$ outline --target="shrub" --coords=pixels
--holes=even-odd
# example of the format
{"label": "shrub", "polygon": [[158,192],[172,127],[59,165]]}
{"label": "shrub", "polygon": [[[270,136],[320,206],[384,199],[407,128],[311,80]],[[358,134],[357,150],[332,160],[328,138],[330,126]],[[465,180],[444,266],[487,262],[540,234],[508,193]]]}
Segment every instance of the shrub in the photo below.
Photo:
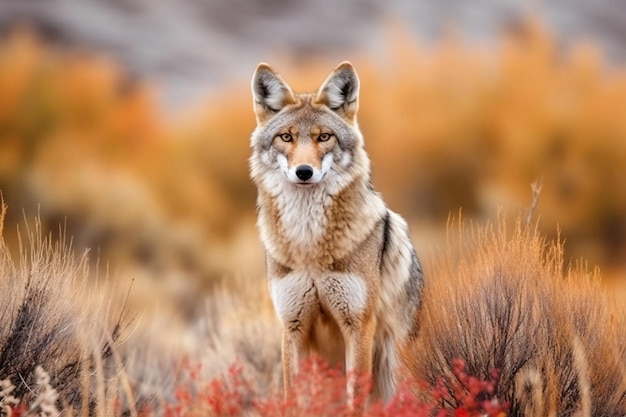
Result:
{"label": "shrub", "polygon": [[624,309],[618,300],[608,295],[600,285],[597,271],[591,273],[582,265],[565,265],[562,243],[547,241],[535,227],[518,222],[512,230],[506,229],[507,222],[501,218],[493,227],[459,226],[458,230],[451,229],[449,247],[441,252],[425,269],[426,280],[422,309],[418,318],[420,336],[410,343],[405,357],[411,374],[432,384],[441,379],[447,387],[459,378],[447,370],[456,357],[464,357],[467,372],[480,378],[487,378],[494,368],[499,370],[499,382],[493,388],[495,397],[509,404],[512,416],[571,415],[618,416],[626,414],[626,356],[623,349]]}
{"label": "shrub", "polygon": [[[87,256],[76,257],[63,232],[57,241],[52,235],[44,236],[37,220],[33,229],[26,224],[25,240],[20,240],[19,261],[15,261],[2,236],[6,209],[4,202],[0,199],[0,323],[0,388],[0,406],[16,415],[26,406],[46,416],[54,416],[57,409],[92,411],[103,405],[95,392],[118,396],[123,393],[123,381],[126,376],[123,371],[118,346],[125,324],[121,317],[109,327],[108,316],[104,311],[105,299],[86,287],[89,278]],[[91,387],[98,387],[93,394]]]}

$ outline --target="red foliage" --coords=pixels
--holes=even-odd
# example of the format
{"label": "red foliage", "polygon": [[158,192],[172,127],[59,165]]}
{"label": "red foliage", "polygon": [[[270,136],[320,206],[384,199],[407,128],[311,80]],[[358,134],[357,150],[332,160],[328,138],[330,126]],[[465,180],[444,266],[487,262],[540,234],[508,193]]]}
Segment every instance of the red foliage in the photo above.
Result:
{"label": "red foliage", "polygon": [[[264,417],[276,417],[288,414],[308,417],[327,416],[339,417],[353,415],[346,401],[346,377],[340,369],[332,368],[317,357],[302,363],[301,371],[295,380],[296,396],[284,401],[281,394],[263,395],[256,390],[253,383],[246,379],[240,366],[231,366],[225,374],[203,384],[199,379],[199,374],[187,365],[189,372],[188,385],[178,389],[174,403],[167,405],[164,414],[168,417],[179,417],[193,415],[224,416],[238,416],[247,412]],[[431,417],[475,417],[480,416],[505,417],[509,405],[498,400],[494,395],[500,374],[494,370],[488,381],[466,374],[464,361],[459,359],[454,362],[452,371],[454,378],[446,383],[442,378],[433,386],[426,386],[419,391],[426,396],[415,396],[418,384],[406,382],[400,386],[395,397],[387,404],[377,403],[367,406],[363,417]],[[354,401],[367,401],[365,396]],[[432,398],[427,402],[420,398]],[[362,383],[370,386],[363,378]]]}
{"label": "red foliage", "polygon": [[16,406],[11,408],[11,412],[10,416],[13,417],[18,417],[27,416],[29,411],[28,408],[25,404],[19,404]]}
{"label": "red foliage", "polygon": [[456,359],[453,363],[452,373],[456,379],[446,384],[441,378],[432,389],[433,397],[435,401],[441,404],[450,404],[453,408],[452,412],[445,410],[444,414],[440,409],[438,416],[469,417],[487,416],[490,417],[503,417],[508,409],[508,404],[499,401],[494,395],[500,374],[498,370],[495,369],[490,372],[490,379],[484,380],[474,376],[468,375],[465,370],[465,362],[461,359]]}
{"label": "red foliage", "polygon": [[[265,394],[259,393],[252,381],[245,377],[242,366],[232,365],[225,373],[206,382],[201,377],[202,365],[182,361],[179,388],[174,393],[174,399],[161,410],[145,408],[139,411],[139,416],[148,417],[158,415],[169,417],[203,416],[218,417],[231,417],[243,415],[253,415],[263,417],[278,417],[286,415],[313,417],[346,417],[354,415],[346,400],[346,376],[341,369],[329,367],[321,358],[314,357],[301,363],[301,371],[295,379],[296,397],[284,400],[281,393]],[[363,417],[505,417],[509,405],[498,400],[494,395],[499,378],[499,372],[493,369],[488,380],[466,374],[465,361],[458,359],[453,362],[452,379],[447,381],[442,378],[433,386],[406,381],[400,385],[394,398],[387,404],[378,402],[365,407]],[[13,417],[25,416],[30,411],[24,403],[10,409]],[[356,408],[367,401],[367,395],[356,398],[352,407]],[[362,377],[359,382],[363,387],[372,387],[368,378]]]}

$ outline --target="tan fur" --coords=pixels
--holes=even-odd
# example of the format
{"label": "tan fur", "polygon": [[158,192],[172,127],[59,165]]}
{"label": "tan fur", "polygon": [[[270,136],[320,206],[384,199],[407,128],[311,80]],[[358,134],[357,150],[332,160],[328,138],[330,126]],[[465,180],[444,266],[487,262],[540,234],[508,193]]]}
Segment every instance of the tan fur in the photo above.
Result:
{"label": "tan fur", "polygon": [[[419,306],[422,283],[421,268],[408,237],[407,224],[401,217],[387,209],[381,197],[371,188],[369,162],[356,119],[358,107],[358,78],[350,63],[341,63],[326,79],[315,94],[296,94],[267,64],[260,64],[253,78],[252,87],[257,124],[251,139],[252,155],[250,159],[251,176],[258,189],[258,226],[266,251],[270,293],[283,327],[282,348],[285,394],[289,399],[293,394],[293,377],[297,372],[299,361],[311,352],[318,352],[331,363],[342,363],[351,376],[347,385],[348,402],[361,395],[362,388],[354,375],[374,375],[374,396],[390,399],[394,392],[400,345],[414,329],[414,314]],[[309,171],[310,178],[300,177],[302,167]]]}
{"label": "tan fur", "polygon": [[571,268],[563,274],[563,248],[559,243],[549,244],[534,230],[520,224],[509,234],[502,220],[497,229],[462,229],[458,236],[458,253],[451,252],[432,265],[419,318],[420,334],[408,345],[403,357],[412,374],[419,379],[434,383],[437,378],[443,376],[445,381],[452,381],[448,367],[455,358],[465,359],[468,373],[487,379],[492,368],[500,369],[501,375],[495,394],[502,401],[511,402],[511,416],[626,416],[626,357],[624,353],[623,336],[626,332],[623,306],[616,306],[603,292],[596,277],[579,268]]}

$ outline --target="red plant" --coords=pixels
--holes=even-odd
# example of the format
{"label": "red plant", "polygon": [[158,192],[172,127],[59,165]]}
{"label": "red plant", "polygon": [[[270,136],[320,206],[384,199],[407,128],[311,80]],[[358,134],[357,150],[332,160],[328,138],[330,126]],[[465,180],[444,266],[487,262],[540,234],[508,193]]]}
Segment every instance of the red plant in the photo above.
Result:
{"label": "red plant", "polygon": [[467,374],[465,368],[465,362],[461,359],[457,359],[453,361],[453,367],[452,372],[455,379],[445,382],[441,377],[437,383],[431,390],[434,400],[440,404],[446,404],[451,406],[453,410],[440,409],[438,416],[463,417],[476,417],[480,416],[497,417],[501,417],[505,415],[509,407],[507,403],[499,401],[495,396],[496,387],[499,380],[500,375],[499,371],[495,369],[490,372],[490,378],[486,380]]}
{"label": "red plant", "polygon": [[241,366],[237,365],[232,365],[225,374],[219,376],[206,383],[201,380],[201,364],[191,365],[186,359],[182,365],[186,384],[180,386],[174,393],[175,401],[165,406],[164,413],[165,417],[175,417],[191,415],[204,415],[224,417],[240,415],[252,400],[254,396],[252,386],[248,380],[244,378]]}
{"label": "red plant", "polygon": [[[300,372],[295,379],[295,397],[284,400],[281,392],[261,393],[250,379],[246,378],[242,366],[234,364],[225,373],[206,382],[201,377],[202,366],[185,360],[181,364],[179,387],[174,393],[172,401],[161,410],[146,407],[138,411],[140,416],[147,417],[158,415],[169,417],[202,416],[217,417],[231,417],[250,414],[262,417],[280,417],[286,415],[313,417],[346,417],[354,415],[353,410],[367,403],[367,397],[371,384],[368,377],[360,377],[359,384],[365,388],[364,394],[354,400],[352,406],[348,405],[346,394],[346,382],[348,378],[341,369],[331,367],[319,357],[313,357],[302,362]],[[440,378],[435,385],[419,384],[414,381],[405,381],[401,383],[394,398],[386,404],[378,402],[364,406],[363,417],[505,417],[510,405],[499,400],[495,395],[500,373],[494,369],[486,380],[467,374],[464,360],[458,359],[453,362],[451,379]],[[16,417],[27,415],[29,411],[27,404],[19,404],[11,409],[11,416]],[[120,408],[115,414],[122,414]]]}
{"label": "red plant", "polygon": [[18,417],[27,416],[29,412],[29,410],[26,404],[18,404],[17,406],[11,407],[11,411],[9,415],[12,417]]}
{"label": "red plant", "polygon": [[[228,371],[205,384],[200,381],[197,373],[193,374],[193,368],[189,368],[189,386],[181,387],[177,392],[174,404],[167,405],[164,414],[168,417],[179,417],[191,415],[225,416],[237,416],[249,412],[262,417],[279,417],[287,414],[310,417],[327,416],[340,417],[352,415],[352,408],[348,406],[346,399],[346,377],[341,369],[329,367],[321,358],[312,358],[301,363],[301,371],[295,380],[296,396],[284,401],[281,393],[261,394],[244,375],[242,367],[235,365],[230,367]],[[480,416],[505,417],[509,405],[498,400],[494,395],[499,377],[498,371],[492,371],[489,379],[485,380],[466,374],[464,361],[459,359],[453,362],[452,373],[455,377],[446,382],[442,377],[434,386],[425,385],[419,392],[426,396],[416,396],[418,383],[405,382],[401,385],[393,399],[387,404],[375,403],[365,407],[364,417],[475,417]],[[368,399],[364,395],[355,400],[355,407]],[[364,377],[359,383],[369,387],[369,381]],[[428,402],[421,398],[432,398]]]}

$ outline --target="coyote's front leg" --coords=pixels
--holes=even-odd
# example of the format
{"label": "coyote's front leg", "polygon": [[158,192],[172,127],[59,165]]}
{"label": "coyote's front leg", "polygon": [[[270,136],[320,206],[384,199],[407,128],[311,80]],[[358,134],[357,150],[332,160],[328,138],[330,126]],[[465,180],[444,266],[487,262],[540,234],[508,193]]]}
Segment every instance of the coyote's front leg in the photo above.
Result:
{"label": "coyote's front leg", "polygon": [[285,403],[289,403],[297,401],[294,385],[294,378],[298,371],[299,362],[308,352],[305,351],[304,344],[303,335],[297,331],[292,331],[287,327],[283,329],[282,344],[282,359]]}
{"label": "coyote's front leg", "polygon": [[348,405],[353,412],[357,415],[362,415],[367,402],[367,378],[370,378],[372,374],[372,360],[373,342],[375,330],[375,317],[371,315],[369,316],[360,318],[349,324],[344,324],[341,328],[344,338],[346,346],[346,354],[347,396]]}
{"label": "coyote's front leg", "polygon": [[312,280],[304,274],[292,272],[280,277],[274,277],[270,279],[269,287],[273,303],[283,327],[282,334],[282,358],[285,399],[287,403],[296,400],[293,384],[294,377],[297,373],[299,363],[309,352],[310,341],[308,340],[315,317],[319,314],[319,305],[316,290]]}
{"label": "coyote's front leg", "polygon": [[366,403],[367,396],[365,378],[371,377],[372,371],[372,357],[376,320],[367,282],[364,278],[358,275],[344,273],[330,275],[321,281],[320,296],[322,304],[331,314],[338,326],[344,339],[345,349],[345,366],[347,378],[347,402],[357,415],[362,413]]}

